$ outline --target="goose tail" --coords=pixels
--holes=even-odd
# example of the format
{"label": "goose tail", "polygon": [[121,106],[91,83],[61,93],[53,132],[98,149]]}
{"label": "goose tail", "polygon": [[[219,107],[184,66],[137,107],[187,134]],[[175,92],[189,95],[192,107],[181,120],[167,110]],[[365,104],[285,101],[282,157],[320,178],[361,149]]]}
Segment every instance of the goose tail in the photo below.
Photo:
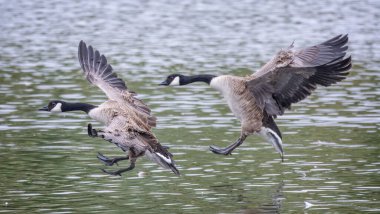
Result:
{"label": "goose tail", "polygon": [[280,153],[282,161],[283,163],[284,157],[284,153],[282,141],[281,137],[273,130],[267,127],[262,127],[261,132],[260,130],[259,135],[263,137],[267,142],[271,143],[277,152]]}
{"label": "goose tail", "polygon": [[172,154],[171,154],[168,152],[165,153],[167,154],[162,154],[161,152],[157,151],[151,151],[147,150],[146,152],[146,156],[152,161],[156,163],[162,167],[166,169],[168,169],[172,170],[175,174],[179,176],[180,174],[178,169],[176,168],[174,160],[172,158]]}

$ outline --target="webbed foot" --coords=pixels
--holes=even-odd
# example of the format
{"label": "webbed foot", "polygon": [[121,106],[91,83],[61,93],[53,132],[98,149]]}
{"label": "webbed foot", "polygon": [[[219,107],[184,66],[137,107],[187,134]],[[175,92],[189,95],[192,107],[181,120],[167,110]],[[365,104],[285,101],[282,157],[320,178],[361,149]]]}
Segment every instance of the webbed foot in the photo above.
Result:
{"label": "webbed foot", "polygon": [[121,176],[121,173],[119,171],[121,170],[114,171],[110,171],[103,169],[101,169],[104,173],[115,176]]}
{"label": "webbed foot", "polygon": [[216,154],[223,155],[231,155],[232,151],[233,151],[233,149],[225,148],[221,148],[213,146],[210,146],[209,150],[210,148],[210,152],[211,151]]}
{"label": "webbed foot", "polygon": [[134,169],[135,165],[135,161],[133,158],[131,164],[129,167],[122,169],[120,169],[116,171],[109,171],[104,169],[100,169],[105,173],[110,175],[114,175],[117,176],[115,175],[121,176],[122,173]]}
{"label": "webbed foot", "polygon": [[97,158],[106,165],[108,166],[112,166],[114,164],[118,165],[117,162],[124,160],[128,160],[129,158],[129,156],[121,157],[109,158],[103,155],[102,153],[98,152]]}

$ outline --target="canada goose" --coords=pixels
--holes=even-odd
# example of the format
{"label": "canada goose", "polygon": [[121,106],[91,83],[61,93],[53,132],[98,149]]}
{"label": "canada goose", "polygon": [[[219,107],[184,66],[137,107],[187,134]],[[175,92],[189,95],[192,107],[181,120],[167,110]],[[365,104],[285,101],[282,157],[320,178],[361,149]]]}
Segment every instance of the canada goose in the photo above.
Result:
{"label": "canada goose", "polygon": [[345,58],[347,47],[348,35],[339,35],[318,45],[313,46],[298,50],[293,50],[293,43],[289,48],[280,51],[267,63],[256,72],[249,76],[241,77],[226,75],[217,76],[213,75],[199,75],[187,76],[179,74],[171,74],[160,85],[172,86],[177,85],[186,85],[195,82],[204,82],[208,84],[213,88],[221,92],[227,102],[230,109],[233,113],[241,122],[241,132],[240,136],[236,142],[224,148],[219,148],[214,146],[210,146],[210,150],[216,154],[229,155],[236,148],[242,144],[248,135],[254,134],[258,134],[262,136],[273,145],[283,160],[283,150],[281,133],[273,119],[278,115],[282,115],[286,109],[290,109],[292,103],[298,102],[306,98],[318,85],[329,86],[342,80],[348,75],[348,71],[351,67],[351,55]]}
{"label": "canada goose", "polygon": [[83,40],[79,44],[78,53],[79,62],[87,80],[92,84],[100,88],[107,96],[110,99],[98,106],[84,103],[73,103],[56,100],[50,101],[48,105],[40,109],[42,111],[58,112],[75,111],[84,111],[92,118],[107,125],[104,130],[93,130],[91,124],[88,124],[88,134],[92,137],[100,137],[120,147],[123,151],[128,153],[127,157],[112,158],[108,158],[100,153],[97,156],[99,160],[110,166],[119,161],[129,159],[130,163],[129,167],[112,172],[102,169],[106,173],[113,175],[121,175],[121,173],[134,169],[137,158],[144,155],[164,168],[171,169],[176,175],[180,175],[176,167],[172,158],[172,154],[168,152],[166,148],[161,145],[150,129],[156,126],[156,117],[152,115],[150,110],[147,105],[135,97],[136,94],[128,89],[124,81],[117,77],[110,64],[107,64],[106,57],[90,46],[87,47]]}

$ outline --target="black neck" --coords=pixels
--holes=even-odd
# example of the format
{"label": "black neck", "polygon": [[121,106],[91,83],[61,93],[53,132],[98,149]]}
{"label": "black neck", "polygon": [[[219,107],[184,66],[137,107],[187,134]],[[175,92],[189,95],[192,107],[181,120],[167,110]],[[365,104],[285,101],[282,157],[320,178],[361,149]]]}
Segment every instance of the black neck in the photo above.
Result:
{"label": "black neck", "polygon": [[184,76],[180,79],[180,85],[184,85],[189,84],[195,82],[204,82],[208,84],[210,84],[211,80],[215,77],[217,76],[213,75],[203,74],[205,75],[200,75]]}
{"label": "black neck", "polygon": [[78,110],[83,111],[87,113],[92,109],[97,107],[97,106],[85,103],[67,103],[67,102],[62,106],[62,110],[63,112],[70,111],[74,111]]}

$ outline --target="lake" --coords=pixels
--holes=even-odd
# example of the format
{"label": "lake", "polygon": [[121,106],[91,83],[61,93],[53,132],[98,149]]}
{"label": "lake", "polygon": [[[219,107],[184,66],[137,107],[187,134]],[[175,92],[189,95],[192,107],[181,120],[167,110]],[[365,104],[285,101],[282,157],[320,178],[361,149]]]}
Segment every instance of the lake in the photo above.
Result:
{"label": "lake", "polygon": [[[0,213],[252,213],[380,213],[380,76],[379,1],[226,1],[192,0],[132,1],[34,1],[21,0],[17,1],[1,1],[0,8],[0,148]],[[227,146],[239,137],[240,124],[231,113],[219,93],[200,83],[176,88],[157,86],[169,73],[196,74],[217,74],[249,75],[265,63],[282,48],[286,48],[294,41],[297,48],[320,43],[336,35],[349,33],[349,51],[353,60],[353,67],[347,79],[328,88],[320,87],[310,96],[275,120],[283,134],[285,157],[284,163],[270,144],[257,136],[251,136],[230,156],[214,155],[208,149],[209,145]],[[80,112],[53,114],[36,111],[53,99],[99,104],[106,99],[105,95],[83,78],[77,58],[77,45],[81,39],[106,55],[114,69],[152,110],[159,120],[154,132],[162,144],[169,146],[182,175],[178,177],[143,158],[138,160],[136,168],[120,177],[106,175],[99,169],[106,167],[96,159],[97,151],[109,156],[121,156],[122,151],[106,141],[87,137],[87,124],[91,122],[97,128],[103,127]],[[127,166],[127,161],[106,169],[114,169]]]}

